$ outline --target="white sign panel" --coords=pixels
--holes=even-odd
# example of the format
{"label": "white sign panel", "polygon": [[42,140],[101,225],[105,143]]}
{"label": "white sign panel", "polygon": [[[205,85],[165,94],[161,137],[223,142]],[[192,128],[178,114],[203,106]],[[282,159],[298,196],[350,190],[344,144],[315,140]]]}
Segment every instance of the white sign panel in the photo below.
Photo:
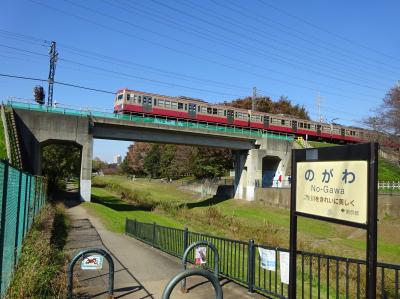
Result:
{"label": "white sign panel", "polygon": [[280,252],[280,268],[281,282],[287,284],[289,284],[289,253],[287,252]]}
{"label": "white sign panel", "polygon": [[368,180],[367,172],[368,170],[368,165],[367,161],[326,161],[322,162],[297,162],[296,190],[296,211],[299,212],[353,222],[367,224]]}
{"label": "white sign panel", "polygon": [[206,258],[206,253],[207,247],[196,247],[195,254],[195,264],[198,265],[207,263]]}
{"label": "white sign panel", "polygon": [[99,255],[92,255],[83,259],[81,263],[81,269],[84,270],[98,270],[102,269],[103,261],[103,256]]}
{"label": "white sign panel", "polygon": [[260,256],[261,266],[264,269],[271,271],[275,271],[276,269],[276,254],[275,250],[270,250],[259,247],[258,246]]}

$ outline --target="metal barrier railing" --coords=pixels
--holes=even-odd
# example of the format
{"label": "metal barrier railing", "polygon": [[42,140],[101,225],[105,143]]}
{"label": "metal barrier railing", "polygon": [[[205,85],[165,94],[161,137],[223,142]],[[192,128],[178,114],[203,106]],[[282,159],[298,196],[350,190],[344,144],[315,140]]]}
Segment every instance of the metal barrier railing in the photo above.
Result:
{"label": "metal barrier railing", "polygon": [[[125,230],[126,234],[144,241],[154,247],[173,255],[181,258],[189,244],[198,241],[208,241],[216,247],[219,257],[219,272],[221,276],[229,278],[247,287],[250,292],[257,291],[277,298],[288,299],[288,285],[281,281],[281,266],[279,256],[283,253],[288,253],[287,249],[254,244],[252,240],[246,242],[197,233],[184,230],[149,224],[127,219]],[[354,259],[337,256],[298,251],[297,257],[298,261],[298,293],[301,298],[365,298],[365,260]],[[399,279],[400,265],[384,263],[378,263],[378,269],[377,294],[378,298],[400,298]],[[269,250],[275,255],[275,263],[272,270],[268,270],[263,267],[261,258],[258,252],[259,248]],[[214,270],[214,264],[211,251],[207,251],[207,269]],[[193,262],[193,254],[189,254],[188,260]]]}

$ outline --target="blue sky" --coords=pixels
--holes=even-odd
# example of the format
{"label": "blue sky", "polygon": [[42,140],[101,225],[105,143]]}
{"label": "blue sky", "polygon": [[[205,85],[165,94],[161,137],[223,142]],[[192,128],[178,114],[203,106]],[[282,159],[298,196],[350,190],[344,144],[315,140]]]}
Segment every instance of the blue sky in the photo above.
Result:
{"label": "blue sky", "polygon": [[[213,0],[196,1],[128,0],[77,1],[14,0],[0,2],[0,73],[47,79],[48,73],[48,44],[43,41],[56,41],[60,59],[57,64],[56,80],[111,91],[124,87],[168,95],[183,95],[200,98],[212,102],[220,102],[251,94],[253,85],[257,87],[258,93],[276,99],[281,95],[287,96],[295,103],[305,106],[314,120],[319,118],[316,99],[319,92],[321,99],[321,114],[328,122],[338,117],[337,123],[360,126],[359,121],[370,114],[380,103],[386,92],[400,80],[400,42],[398,14],[400,10],[400,2],[395,0],[381,1],[375,0],[331,1]],[[63,104],[112,110],[113,95],[93,92],[56,85],[54,89],[54,99]],[[32,98],[32,89],[36,82],[0,77],[0,97],[3,101],[9,97]],[[129,142],[95,141],[94,155],[110,161],[115,154],[124,155]]]}

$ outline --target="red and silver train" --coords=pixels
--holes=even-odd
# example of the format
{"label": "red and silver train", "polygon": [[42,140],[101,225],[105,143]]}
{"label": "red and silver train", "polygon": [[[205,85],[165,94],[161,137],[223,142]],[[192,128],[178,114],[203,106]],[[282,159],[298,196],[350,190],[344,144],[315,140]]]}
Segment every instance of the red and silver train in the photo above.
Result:
{"label": "red and silver train", "polygon": [[182,96],[176,97],[167,96],[126,89],[118,90],[114,105],[114,112],[126,114],[143,114],[153,116],[163,116],[200,122],[206,122],[231,126],[251,128],[291,134],[306,137],[311,140],[327,140],[335,142],[363,142],[366,138],[367,131],[357,128],[349,127],[333,124],[329,124],[316,122],[297,118],[293,116],[272,114],[231,107],[232,106],[210,104],[202,100]]}

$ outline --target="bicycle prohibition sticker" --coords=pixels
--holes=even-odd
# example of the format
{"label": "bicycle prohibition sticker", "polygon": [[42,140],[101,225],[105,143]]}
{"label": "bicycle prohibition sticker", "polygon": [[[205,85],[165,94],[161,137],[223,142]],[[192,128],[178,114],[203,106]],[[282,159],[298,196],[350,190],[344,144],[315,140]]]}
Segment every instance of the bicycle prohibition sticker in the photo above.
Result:
{"label": "bicycle prohibition sticker", "polygon": [[367,201],[368,181],[367,174],[368,166],[367,161],[337,161],[331,162],[326,161],[322,162],[297,162],[296,190],[296,211],[304,213],[342,220],[364,224],[367,223]]}
{"label": "bicycle prohibition sticker", "polygon": [[84,270],[98,270],[102,269],[103,261],[103,256],[99,255],[92,255],[83,259],[81,263],[81,269]]}

